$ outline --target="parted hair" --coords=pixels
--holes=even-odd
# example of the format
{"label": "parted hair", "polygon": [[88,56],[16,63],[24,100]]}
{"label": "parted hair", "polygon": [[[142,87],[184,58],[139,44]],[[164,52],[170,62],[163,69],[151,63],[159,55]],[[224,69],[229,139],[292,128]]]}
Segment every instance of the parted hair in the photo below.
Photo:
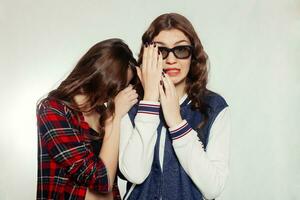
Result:
{"label": "parted hair", "polygon": [[153,21],[145,32],[142,37],[142,43],[138,59],[138,66],[142,63],[143,48],[144,44],[153,42],[153,40],[161,31],[168,30],[176,29],[182,31],[190,41],[192,46],[192,53],[190,69],[187,76],[185,89],[189,98],[191,101],[192,109],[198,110],[206,116],[208,106],[204,101],[204,97],[211,92],[207,89],[208,75],[208,57],[196,32],[190,21],[185,17],[179,14],[175,13],[167,13],[159,16]]}
{"label": "parted hair", "polygon": [[[122,40],[114,38],[102,41],[96,44],[89,49],[86,54],[82,57],[68,76],[58,87],[58,88],[51,91],[48,95],[47,99],[55,99],[60,101],[69,107],[76,111],[84,112],[97,111],[100,115],[99,123],[100,125],[100,136],[103,136],[104,130],[105,120],[114,114],[115,107],[113,99],[123,89],[127,86],[127,79],[128,69],[131,68],[133,73],[134,78],[130,81],[133,85],[137,84],[138,80],[135,67],[137,64],[130,49]],[[79,94],[83,94],[86,98],[86,102],[81,105],[77,105],[74,100],[74,97]]]}

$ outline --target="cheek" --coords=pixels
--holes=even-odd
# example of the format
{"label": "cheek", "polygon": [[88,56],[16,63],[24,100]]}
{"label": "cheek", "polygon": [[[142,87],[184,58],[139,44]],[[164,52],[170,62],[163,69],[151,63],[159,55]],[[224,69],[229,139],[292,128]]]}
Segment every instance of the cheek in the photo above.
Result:
{"label": "cheek", "polygon": [[130,70],[128,70],[127,77],[127,86],[129,84],[133,77],[133,72]]}
{"label": "cheek", "polygon": [[189,60],[182,60],[180,64],[181,64],[181,69],[183,73],[183,74],[187,75],[188,71],[189,72],[191,61]]}

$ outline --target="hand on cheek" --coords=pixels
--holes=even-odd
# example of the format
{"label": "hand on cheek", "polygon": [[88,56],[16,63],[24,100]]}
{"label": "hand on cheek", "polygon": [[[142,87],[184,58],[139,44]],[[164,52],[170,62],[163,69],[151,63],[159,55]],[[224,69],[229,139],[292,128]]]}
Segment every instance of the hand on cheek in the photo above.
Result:
{"label": "hand on cheek", "polygon": [[167,124],[170,128],[175,126],[182,122],[182,118],[180,112],[179,98],[176,92],[175,86],[174,85],[167,74],[164,75],[166,76],[162,76],[162,80],[160,85],[159,86],[159,91],[161,104],[164,116],[165,119]]}

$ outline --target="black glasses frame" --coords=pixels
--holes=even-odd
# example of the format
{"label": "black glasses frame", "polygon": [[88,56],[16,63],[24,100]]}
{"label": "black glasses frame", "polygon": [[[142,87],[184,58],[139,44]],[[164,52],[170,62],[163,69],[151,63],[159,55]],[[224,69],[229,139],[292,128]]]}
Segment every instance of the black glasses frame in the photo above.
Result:
{"label": "black glasses frame", "polygon": [[[164,57],[163,55],[163,59],[166,59],[169,55],[170,52],[172,52],[174,56],[178,59],[185,59],[189,58],[192,54],[193,47],[190,45],[179,45],[181,46],[176,46],[172,48],[162,47],[158,47],[158,49],[160,52],[161,54],[163,50],[164,51],[168,52],[167,53]],[[177,56],[176,50],[180,49],[181,48],[188,48],[188,55],[183,57],[178,55]]]}

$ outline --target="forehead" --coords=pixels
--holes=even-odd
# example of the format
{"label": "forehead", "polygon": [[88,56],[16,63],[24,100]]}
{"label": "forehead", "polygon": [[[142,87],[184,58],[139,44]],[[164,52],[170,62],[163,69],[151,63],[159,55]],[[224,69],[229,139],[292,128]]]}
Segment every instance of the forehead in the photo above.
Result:
{"label": "forehead", "polygon": [[181,44],[190,44],[190,41],[183,32],[177,29],[172,29],[170,30],[164,30],[159,33],[156,37],[154,37],[153,41],[159,43],[166,44],[164,45],[172,46],[172,45],[180,43]]}

